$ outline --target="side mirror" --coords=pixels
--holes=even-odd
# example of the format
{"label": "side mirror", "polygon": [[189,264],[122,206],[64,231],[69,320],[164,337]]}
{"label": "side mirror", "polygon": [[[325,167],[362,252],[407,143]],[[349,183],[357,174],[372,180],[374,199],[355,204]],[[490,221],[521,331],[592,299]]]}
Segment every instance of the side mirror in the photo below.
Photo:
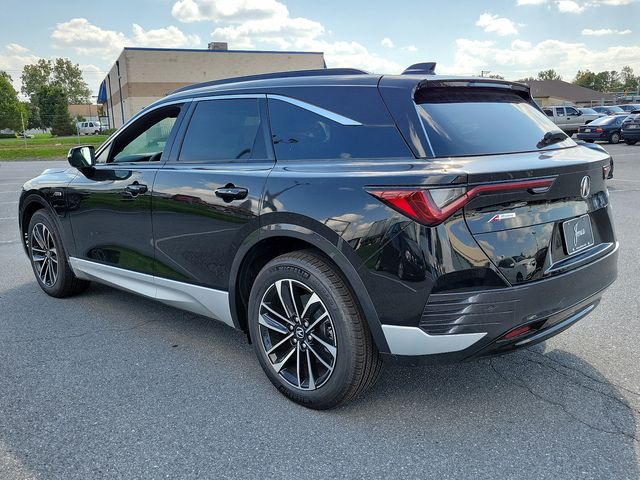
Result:
{"label": "side mirror", "polygon": [[70,165],[78,169],[93,167],[95,164],[95,150],[93,146],[78,146],[70,149],[67,158]]}
{"label": "side mirror", "polygon": [[583,115],[583,112],[579,110],[578,109],[578,114],[576,115],[581,116]]}

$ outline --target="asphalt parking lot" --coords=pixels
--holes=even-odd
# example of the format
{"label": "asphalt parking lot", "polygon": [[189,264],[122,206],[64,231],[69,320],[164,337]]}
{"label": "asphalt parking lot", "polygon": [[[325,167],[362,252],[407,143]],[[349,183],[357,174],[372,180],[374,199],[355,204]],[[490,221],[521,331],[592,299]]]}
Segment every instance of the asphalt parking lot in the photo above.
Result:
{"label": "asphalt parking lot", "polygon": [[57,301],[40,291],[19,241],[16,213],[19,188],[25,180],[60,162],[0,162],[0,479],[145,478],[423,478],[640,479],[640,371],[638,266],[640,262],[640,146],[605,145],[616,161],[615,178],[609,185],[621,251],[619,277],[596,311],[569,330],[543,344],[507,356],[458,365],[410,367],[387,364],[375,389],[342,409],[325,412],[310,411],[288,401],[275,390],[263,374],[244,336],[222,324],[103,286],[94,285],[82,296]]}

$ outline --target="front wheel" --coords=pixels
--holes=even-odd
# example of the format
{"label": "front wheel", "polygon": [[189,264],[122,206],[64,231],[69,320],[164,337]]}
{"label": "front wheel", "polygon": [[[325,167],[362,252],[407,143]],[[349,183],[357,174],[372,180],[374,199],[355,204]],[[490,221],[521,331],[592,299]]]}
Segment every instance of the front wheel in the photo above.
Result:
{"label": "front wheel", "polygon": [[611,136],[609,142],[611,144],[618,144],[620,141],[620,135],[618,132],[614,132]]}
{"label": "front wheel", "polygon": [[33,215],[28,226],[28,251],[32,267],[37,281],[44,292],[53,297],[67,297],[81,292],[88,286],[89,282],[77,279],[70,268],[62,242],[56,224],[51,215],[45,210],[38,210]]}
{"label": "front wheel", "polygon": [[381,369],[381,360],[364,318],[353,295],[339,272],[329,261],[314,251],[305,250],[280,256],[269,262],[256,277],[249,299],[249,329],[258,359],[267,376],[277,389],[290,399],[309,408],[328,409],[346,402],[363,392],[374,383]]}

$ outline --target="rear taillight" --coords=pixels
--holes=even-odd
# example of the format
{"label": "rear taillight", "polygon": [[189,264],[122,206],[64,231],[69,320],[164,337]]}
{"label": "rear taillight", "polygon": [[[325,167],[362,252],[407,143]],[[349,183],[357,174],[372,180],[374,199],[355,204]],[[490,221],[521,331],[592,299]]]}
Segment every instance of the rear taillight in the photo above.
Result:
{"label": "rear taillight", "polygon": [[600,128],[596,128],[595,130],[597,133],[601,133],[604,132],[604,129],[599,127]]}
{"label": "rear taillight", "polygon": [[514,190],[528,190],[534,194],[546,193],[553,183],[554,177],[542,179],[481,185],[475,186],[468,190],[464,187],[426,188],[372,187],[366,189],[369,193],[394,209],[418,222],[428,226],[437,226],[465,205],[476,196]]}

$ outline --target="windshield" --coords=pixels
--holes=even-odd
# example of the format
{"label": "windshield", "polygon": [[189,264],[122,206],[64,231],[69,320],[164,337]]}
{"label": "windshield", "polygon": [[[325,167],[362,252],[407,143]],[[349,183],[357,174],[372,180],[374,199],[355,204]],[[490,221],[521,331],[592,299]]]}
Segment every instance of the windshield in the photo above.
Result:
{"label": "windshield", "polygon": [[[435,157],[482,155],[533,151],[571,147],[576,145],[568,136],[562,136],[562,131],[543,113],[516,92],[504,89],[475,87],[470,88],[450,87],[432,87],[416,92],[417,109],[432,148]],[[548,141],[550,137],[544,135],[554,131],[553,141]]]}
{"label": "windshield", "polygon": [[618,106],[609,106],[611,107],[606,107],[607,110],[611,112],[620,113],[624,113],[624,110]]}
{"label": "windshield", "polygon": [[616,122],[619,118],[621,116],[609,116],[605,117],[601,117],[589,123],[588,125],[605,125]]}
{"label": "windshield", "polygon": [[589,114],[591,115],[599,113],[590,108],[580,108],[579,110],[584,114]]}

